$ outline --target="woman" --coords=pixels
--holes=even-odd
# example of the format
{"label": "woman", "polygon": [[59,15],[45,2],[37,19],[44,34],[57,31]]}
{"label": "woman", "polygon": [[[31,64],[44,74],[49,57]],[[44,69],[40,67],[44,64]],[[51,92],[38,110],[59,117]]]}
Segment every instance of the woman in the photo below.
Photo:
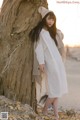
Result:
{"label": "woman", "polygon": [[54,112],[55,118],[57,120],[59,120],[58,109],[58,98],[62,96],[63,94],[67,93],[68,89],[67,88],[67,84],[66,75],[63,62],[60,54],[58,50],[58,44],[56,38],[57,29],[56,26],[56,18],[54,13],[45,8],[41,6],[40,8],[39,6],[38,12],[41,14],[42,18],[42,19],[35,28],[32,29],[29,35],[34,43],[36,43],[35,50],[34,50],[36,54],[37,59],[39,66],[39,68],[40,72],[45,74],[46,76],[47,92],[48,98],[46,100],[43,110],[43,114],[47,114],[47,110],[49,105],[52,104],[54,108]]}

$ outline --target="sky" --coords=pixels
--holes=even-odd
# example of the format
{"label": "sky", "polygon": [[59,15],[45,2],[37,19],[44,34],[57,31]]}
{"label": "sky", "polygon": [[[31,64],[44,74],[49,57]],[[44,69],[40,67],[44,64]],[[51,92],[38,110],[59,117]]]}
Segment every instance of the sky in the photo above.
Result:
{"label": "sky", "polygon": [[0,7],[1,7],[3,0],[0,0]]}
{"label": "sky", "polygon": [[[64,35],[64,39],[63,41],[65,45],[73,46],[78,45],[80,46],[80,0],[47,0],[48,2],[48,8],[53,11],[54,11],[55,15],[56,13],[57,23],[57,28],[58,28],[62,31]],[[0,7],[1,7],[3,0],[0,0]]]}

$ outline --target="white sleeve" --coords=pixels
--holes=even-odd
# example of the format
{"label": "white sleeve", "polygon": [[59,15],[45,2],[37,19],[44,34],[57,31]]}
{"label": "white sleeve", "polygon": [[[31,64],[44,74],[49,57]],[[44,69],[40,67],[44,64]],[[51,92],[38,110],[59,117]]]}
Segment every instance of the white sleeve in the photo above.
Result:
{"label": "white sleeve", "polygon": [[41,39],[39,39],[39,41],[35,49],[36,56],[39,64],[45,64],[44,59],[44,53],[42,43]]}

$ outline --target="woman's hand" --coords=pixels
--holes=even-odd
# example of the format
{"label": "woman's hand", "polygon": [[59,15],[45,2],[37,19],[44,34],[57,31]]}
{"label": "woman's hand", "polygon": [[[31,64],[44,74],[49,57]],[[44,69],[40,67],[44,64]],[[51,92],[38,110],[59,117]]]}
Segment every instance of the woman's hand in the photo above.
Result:
{"label": "woman's hand", "polygon": [[39,68],[41,72],[45,72],[45,64],[39,64]]}

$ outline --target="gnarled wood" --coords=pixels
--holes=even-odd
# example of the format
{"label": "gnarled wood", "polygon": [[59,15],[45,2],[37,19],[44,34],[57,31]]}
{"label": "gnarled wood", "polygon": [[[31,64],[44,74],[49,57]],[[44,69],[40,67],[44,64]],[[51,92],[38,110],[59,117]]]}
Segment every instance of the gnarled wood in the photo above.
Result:
{"label": "gnarled wood", "polygon": [[[32,75],[33,59],[33,45],[30,40],[28,36],[29,33],[32,28],[36,25],[40,18],[39,14],[38,14],[37,10],[40,5],[46,6],[47,8],[47,1],[45,0],[23,0],[4,0],[1,11],[0,18],[0,94],[2,94],[9,98],[18,100],[24,103],[27,103],[33,106],[32,102],[33,103],[34,101],[32,100],[33,96],[33,94],[35,99],[35,83],[32,83],[32,79],[33,79]],[[34,89],[34,92],[31,91],[33,91]]]}

